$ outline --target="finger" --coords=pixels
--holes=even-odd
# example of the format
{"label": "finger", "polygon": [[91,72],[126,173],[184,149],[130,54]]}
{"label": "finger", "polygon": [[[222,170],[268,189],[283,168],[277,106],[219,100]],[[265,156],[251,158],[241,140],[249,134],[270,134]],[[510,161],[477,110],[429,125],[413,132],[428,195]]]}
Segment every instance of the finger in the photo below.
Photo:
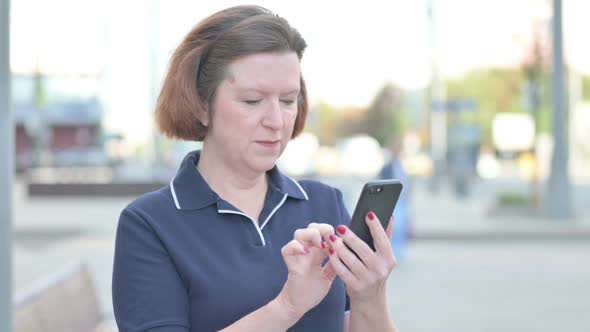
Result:
{"label": "finger", "polygon": [[390,218],[386,231],[386,234],[389,240],[391,240],[392,236],[393,228],[394,217],[393,214]]}
{"label": "finger", "polygon": [[369,228],[374,241],[374,245],[377,252],[382,253],[391,253],[391,245],[389,240],[387,237],[386,233],[377,216],[371,211],[366,215],[365,220]]}
{"label": "finger", "polygon": [[340,259],[337,252],[331,247],[329,250],[330,255],[328,264],[332,266],[332,268],[337,275],[341,278],[346,285],[355,288],[359,281],[358,279],[348,268]]}
{"label": "finger", "polygon": [[334,228],[332,225],[324,223],[310,223],[307,228],[312,228],[317,229],[320,233],[321,237],[326,240],[328,239],[329,235],[335,234],[334,233]]}
{"label": "finger", "polygon": [[[349,248],[345,246],[343,240],[331,234],[329,244],[333,249],[336,253],[341,262],[345,264],[348,268],[357,278],[362,280],[368,272],[367,268],[364,264]],[[332,255],[331,251],[328,252]]]}
{"label": "finger", "polygon": [[325,278],[330,281],[333,281],[337,275],[336,271],[334,269],[333,265],[329,262],[322,268],[322,272]]}
{"label": "finger", "polygon": [[372,266],[371,259],[375,253],[369,246],[352,231],[347,227],[343,225],[339,225],[336,229],[341,238],[344,242],[361,260],[366,266]]}
{"label": "finger", "polygon": [[323,241],[322,241],[321,245],[321,249],[312,249],[312,261],[314,265],[321,265],[329,255],[328,248],[327,244]]}
{"label": "finger", "polygon": [[322,238],[322,237],[319,230],[314,228],[306,228],[304,229],[299,229],[295,231],[294,235],[294,239],[295,239],[303,243],[310,244],[311,244],[317,248],[321,248]]}
{"label": "finger", "polygon": [[305,255],[309,253],[309,249],[305,248],[300,242],[294,239],[295,240],[292,240],[284,246],[281,250],[281,252],[284,258],[287,258],[291,256]]}

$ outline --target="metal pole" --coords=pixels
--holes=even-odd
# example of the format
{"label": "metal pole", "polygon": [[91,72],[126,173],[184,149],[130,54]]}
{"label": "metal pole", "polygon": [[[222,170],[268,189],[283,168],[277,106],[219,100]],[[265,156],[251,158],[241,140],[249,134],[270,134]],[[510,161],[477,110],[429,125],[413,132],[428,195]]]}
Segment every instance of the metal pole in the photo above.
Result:
{"label": "metal pole", "polygon": [[12,196],[14,165],[14,127],[11,108],[10,80],[11,82],[9,52],[10,0],[0,0],[0,331],[12,331],[12,214]]}
{"label": "metal pole", "polygon": [[[160,36],[159,32],[160,30],[159,10],[160,4],[159,0],[149,0],[149,17],[148,21],[149,31],[149,66],[150,80],[149,85],[150,111],[155,112],[157,98],[159,94],[160,80],[158,73],[158,56]],[[162,161],[162,153],[161,148],[162,141],[157,129],[152,127],[152,142],[154,155],[153,162],[155,167],[160,168]]]}
{"label": "metal pole", "polygon": [[554,146],[551,164],[551,171],[549,179],[547,200],[546,204],[548,217],[555,219],[566,219],[571,218],[573,214],[571,200],[571,186],[568,174],[568,161],[569,155],[568,132],[568,109],[564,79],[564,73],[562,31],[562,0],[553,0],[553,23],[552,27],[553,41],[553,60],[552,87],[553,119]]}
{"label": "metal pole", "polygon": [[431,69],[432,77],[431,81],[430,116],[430,140],[433,165],[430,187],[432,192],[437,192],[440,186],[440,182],[446,168],[447,136],[447,116],[446,111],[443,107],[437,110],[434,105],[435,102],[444,104],[446,92],[439,66],[439,61],[440,51],[437,38],[437,18],[435,8],[435,0],[428,1],[428,13],[431,43]]}

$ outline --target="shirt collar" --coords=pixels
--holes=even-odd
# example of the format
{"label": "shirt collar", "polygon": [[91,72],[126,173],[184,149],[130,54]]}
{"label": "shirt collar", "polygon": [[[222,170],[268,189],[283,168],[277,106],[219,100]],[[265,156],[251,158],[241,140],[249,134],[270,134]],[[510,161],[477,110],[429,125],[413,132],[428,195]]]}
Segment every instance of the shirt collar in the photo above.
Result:
{"label": "shirt collar", "polygon": [[[176,208],[180,210],[195,210],[203,208],[218,202],[220,198],[208,185],[196,167],[200,156],[200,149],[187,154],[183,160],[177,173],[170,183],[170,188]],[[308,195],[298,182],[283,174],[279,170],[276,165],[272,169],[267,172],[269,179],[269,187],[292,198],[302,200],[308,200]]]}
{"label": "shirt collar", "polygon": [[291,178],[285,175],[280,171],[276,165],[272,169],[267,172],[269,179],[269,183],[271,188],[285,194],[289,197],[301,200],[309,200],[308,195],[298,182]]}

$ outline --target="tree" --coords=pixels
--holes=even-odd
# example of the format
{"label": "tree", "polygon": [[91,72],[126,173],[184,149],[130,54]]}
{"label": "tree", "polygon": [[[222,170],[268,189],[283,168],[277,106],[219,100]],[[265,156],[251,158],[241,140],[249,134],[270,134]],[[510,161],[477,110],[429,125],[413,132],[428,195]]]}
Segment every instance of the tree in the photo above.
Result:
{"label": "tree", "polygon": [[491,143],[491,126],[494,115],[498,112],[515,111],[524,111],[521,102],[521,91],[523,80],[523,76],[521,72],[515,69],[480,69],[469,72],[461,78],[453,80],[447,82],[447,95],[449,99],[457,98],[474,100],[477,105],[477,110],[473,112],[464,112],[461,116],[461,121],[468,123],[474,123],[479,125],[482,129],[482,139],[484,143]]}
{"label": "tree", "polygon": [[317,136],[321,145],[332,145],[336,142],[337,136],[337,118],[335,110],[328,104],[321,101],[319,104],[311,108],[308,119],[306,129]]}
{"label": "tree", "polygon": [[402,102],[403,98],[402,91],[395,85],[388,83],[378,92],[368,109],[365,121],[362,128],[364,132],[374,137],[382,145],[386,145],[392,139],[401,137],[404,125],[402,114]]}

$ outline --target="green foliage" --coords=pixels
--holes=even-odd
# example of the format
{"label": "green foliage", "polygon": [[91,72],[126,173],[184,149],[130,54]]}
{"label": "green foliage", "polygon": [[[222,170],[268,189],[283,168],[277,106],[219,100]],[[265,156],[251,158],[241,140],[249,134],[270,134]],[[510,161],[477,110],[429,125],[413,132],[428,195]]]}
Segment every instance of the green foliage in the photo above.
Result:
{"label": "green foliage", "polygon": [[404,126],[402,107],[402,91],[397,87],[392,84],[386,84],[378,93],[369,107],[367,113],[362,130],[375,138],[382,146],[385,145],[392,139],[401,137]]}
{"label": "green foliage", "polygon": [[34,77],[34,102],[36,107],[40,109],[42,109],[47,106],[47,93],[45,85],[45,80],[43,76],[41,74],[37,73]]}
{"label": "green foliage", "polygon": [[590,101],[590,76],[585,75],[583,76],[582,77],[582,99],[585,101]]}
{"label": "green foliage", "polygon": [[461,119],[466,122],[479,124],[482,129],[482,138],[485,143],[491,141],[491,126],[494,115],[498,112],[519,110],[520,94],[523,79],[521,73],[515,70],[489,69],[472,71],[460,79],[452,80],[447,82],[447,95],[449,99],[456,98],[465,98],[475,100],[479,108],[473,112],[464,112]]}
{"label": "green foliage", "polygon": [[[489,143],[491,139],[491,128],[494,115],[499,112],[531,112],[536,119],[539,132],[548,131],[551,123],[549,107],[550,93],[550,87],[547,77],[543,75],[542,68],[526,65],[519,69],[483,69],[475,70],[458,79],[447,81],[447,98],[465,98],[475,100],[479,108],[474,112],[464,112],[461,116],[461,121],[480,125],[482,129],[482,136],[483,142]],[[527,80],[535,80],[540,88],[539,104],[533,109],[528,109],[523,102],[524,88]]]}
{"label": "green foliage", "polygon": [[531,204],[531,200],[527,194],[518,193],[514,192],[504,192],[499,194],[498,199],[498,206],[516,206],[520,207],[527,206]]}
{"label": "green foliage", "polygon": [[353,108],[335,109],[328,104],[322,102],[311,108],[306,125],[306,130],[316,135],[322,145],[334,145],[340,138],[362,133],[372,136],[378,140],[380,144],[385,145],[392,139],[400,139],[407,125],[406,108],[402,106],[403,94],[400,89],[391,84],[386,84],[377,94],[368,108]]}
{"label": "green foliage", "polygon": [[310,132],[314,134],[318,137],[320,144],[325,145],[333,145],[337,139],[337,134],[336,132],[338,119],[335,110],[328,104],[322,102],[311,108],[306,128]]}

